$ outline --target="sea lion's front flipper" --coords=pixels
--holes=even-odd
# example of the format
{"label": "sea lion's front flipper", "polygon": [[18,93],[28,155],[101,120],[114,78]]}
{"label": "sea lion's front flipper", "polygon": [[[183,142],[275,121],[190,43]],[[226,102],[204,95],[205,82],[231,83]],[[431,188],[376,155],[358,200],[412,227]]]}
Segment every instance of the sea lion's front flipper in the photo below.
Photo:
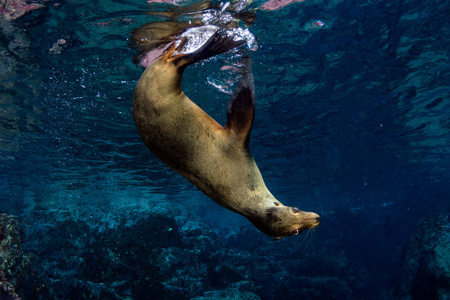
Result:
{"label": "sea lion's front flipper", "polygon": [[255,95],[253,77],[251,69],[251,60],[247,58],[246,64],[246,68],[244,72],[243,77],[240,82],[229,102],[227,113],[227,120],[225,128],[229,132],[233,131],[238,137],[240,141],[242,141],[244,147],[247,149],[249,143],[251,130],[255,112]]}

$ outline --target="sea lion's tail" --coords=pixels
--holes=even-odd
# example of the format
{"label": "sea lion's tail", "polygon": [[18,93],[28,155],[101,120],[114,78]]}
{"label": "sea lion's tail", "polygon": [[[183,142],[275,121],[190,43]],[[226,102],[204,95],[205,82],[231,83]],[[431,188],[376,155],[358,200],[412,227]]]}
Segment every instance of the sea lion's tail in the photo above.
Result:
{"label": "sea lion's tail", "polygon": [[177,21],[155,22],[151,22],[144,25],[133,31],[130,40],[130,45],[138,50],[139,53],[133,57],[133,61],[136,65],[140,64],[147,68],[148,64],[144,61],[148,54],[153,52],[155,57],[153,60],[158,56],[158,49],[161,55],[163,53],[165,46],[177,40],[178,38],[186,29],[197,26],[201,26],[201,20],[195,20],[193,21]]}
{"label": "sea lion's tail", "polygon": [[150,22],[133,31],[129,44],[138,50],[138,54],[133,58],[133,62],[146,68],[155,61],[163,56],[166,61],[172,61],[181,67],[185,67],[197,61],[223,53],[246,42],[251,45],[255,37],[239,26],[241,20],[247,25],[252,24],[255,18],[254,12],[243,11],[242,2],[215,3],[211,0],[199,0],[201,1],[186,7],[175,6],[175,8],[157,7],[146,14],[166,18],[166,20],[157,22]]}
{"label": "sea lion's tail", "polygon": [[130,40],[130,46],[134,47],[139,53],[133,57],[133,63],[147,67],[149,53],[154,53],[149,56],[160,56],[170,43],[176,41],[181,34],[186,30],[192,27],[202,26],[202,14],[206,11],[214,8],[218,6],[217,4],[212,4],[210,0],[201,0],[200,2],[192,4],[186,7],[176,6],[172,7],[162,6],[156,6],[145,14],[161,18],[167,18],[167,20],[157,22],[153,21],[143,25],[133,31]]}
{"label": "sea lion's tail", "polygon": [[183,53],[183,48],[188,41],[187,38],[182,38],[181,42],[177,45],[176,43],[171,46],[164,56],[168,61],[172,60],[179,68],[183,69],[192,64],[201,60],[209,58],[226,52],[247,42],[243,39],[234,41],[235,37],[226,33],[225,30],[217,29],[211,36],[201,47],[194,51],[190,53]]}

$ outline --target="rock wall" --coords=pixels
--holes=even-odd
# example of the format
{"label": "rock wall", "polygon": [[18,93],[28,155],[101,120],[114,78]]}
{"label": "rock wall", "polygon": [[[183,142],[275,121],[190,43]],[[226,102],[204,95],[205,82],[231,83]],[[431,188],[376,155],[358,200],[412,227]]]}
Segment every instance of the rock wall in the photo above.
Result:
{"label": "rock wall", "polygon": [[397,296],[402,299],[426,299],[430,300],[435,299],[449,299],[450,295],[450,222],[449,215],[441,215],[437,217],[431,217],[421,220],[416,227],[408,246],[399,277],[399,284]]}

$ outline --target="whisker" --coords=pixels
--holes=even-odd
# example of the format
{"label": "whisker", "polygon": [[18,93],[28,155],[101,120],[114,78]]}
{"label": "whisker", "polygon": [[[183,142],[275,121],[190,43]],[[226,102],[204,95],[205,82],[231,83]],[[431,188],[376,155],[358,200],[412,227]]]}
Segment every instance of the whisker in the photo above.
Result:
{"label": "whisker", "polygon": [[[301,243],[302,246],[304,243],[304,252],[305,250],[305,253],[308,248],[309,244],[311,244],[313,237],[314,231],[315,233],[315,228],[311,229],[308,229],[308,230]],[[305,242],[306,240],[306,244]]]}
{"label": "whisker", "polygon": [[314,228],[309,230],[310,232],[311,230],[310,238],[309,239],[310,244],[311,243],[313,238],[313,234],[314,234],[316,229]]}
{"label": "whisker", "polygon": [[[305,241],[307,238],[310,232],[310,230],[309,228],[306,234],[301,243],[302,246],[305,242]],[[308,247],[308,244],[310,243],[306,243],[305,246],[304,251],[306,251]]]}

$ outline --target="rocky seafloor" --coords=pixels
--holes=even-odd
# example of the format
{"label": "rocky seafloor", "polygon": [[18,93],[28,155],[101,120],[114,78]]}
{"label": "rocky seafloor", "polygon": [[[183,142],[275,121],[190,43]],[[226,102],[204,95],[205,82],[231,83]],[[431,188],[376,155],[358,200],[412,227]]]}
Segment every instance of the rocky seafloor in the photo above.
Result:
{"label": "rocky seafloor", "polygon": [[251,227],[244,227],[239,231],[221,229],[219,234],[211,227],[197,220],[188,220],[163,211],[155,212],[136,211],[120,215],[86,212],[75,215],[66,211],[51,211],[37,208],[22,221],[24,225],[33,220],[34,226],[19,226],[18,218],[4,214],[0,215],[2,269],[0,291],[0,299],[253,299],[362,299],[372,295],[374,299],[446,299],[450,292],[449,251],[450,224],[448,214],[426,219],[419,222],[393,273],[382,275],[390,278],[390,285],[379,286],[372,274],[383,270],[382,266],[372,265],[347,257],[343,250],[329,247],[334,241],[329,238],[327,244],[318,245],[314,235],[311,240],[271,241]]}

